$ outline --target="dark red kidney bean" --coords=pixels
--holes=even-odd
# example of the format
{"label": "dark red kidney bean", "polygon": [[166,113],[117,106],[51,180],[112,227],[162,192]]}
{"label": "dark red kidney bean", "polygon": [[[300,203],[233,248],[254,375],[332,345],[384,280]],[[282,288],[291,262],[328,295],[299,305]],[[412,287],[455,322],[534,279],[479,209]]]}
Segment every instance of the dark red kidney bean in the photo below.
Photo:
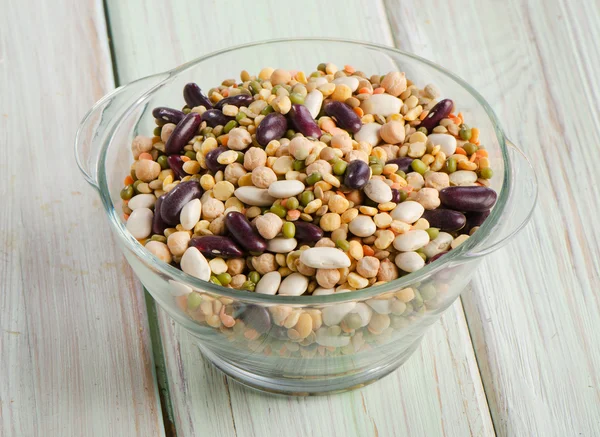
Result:
{"label": "dark red kidney bean", "polygon": [[401,199],[400,195],[400,191],[398,189],[392,188],[392,199],[391,201],[395,203],[400,203]]}
{"label": "dark red kidney bean", "polygon": [[269,313],[266,308],[258,305],[254,305],[250,304],[246,308],[240,317],[244,323],[246,325],[258,332],[259,334],[263,334],[267,332],[271,327],[271,318]]}
{"label": "dark red kidney bean", "polygon": [[180,213],[184,206],[190,201],[196,198],[200,198],[202,194],[202,190],[199,183],[193,180],[191,181],[182,182],[175,186],[172,190],[165,194],[161,206],[160,214],[165,223],[171,226],[176,226],[179,222]]}
{"label": "dark red kidney bean", "polygon": [[167,157],[167,161],[170,168],[175,174],[176,178],[181,179],[189,175],[183,170],[183,166],[184,162],[180,155],[172,155]]}
{"label": "dark red kidney bean", "polygon": [[442,119],[447,117],[451,112],[454,105],[452,100],[448,99],[443,99],[434,106],[428,113],[426,117],[422,121],[418,127],[425,127],[430,134],[435,126],[436,127]]}
{"label": "dark red kidney bean", "polygon": [[257,234],[244,214],[234,211],[227,213],[225,220],[225,225],[235,240],[248,251],[260,253],[266,251],[267,243],[261,236]]}
{"label": "dark red kidney bean", "polygon": [[215,109],[211,109],[206,111],[202,114],[201,120],[207,123],[207,126],[211,127],[215,127],[219,125],[224,126],[230,121],[234,119],[234,117],[227,116],[223,114],[220,110]]}
{"label": "dark red kidney bean", "polygon": [[208,169],[214,174],[220,170],[224,171],[226,166],[227,165],[221,164],[217,161],[218,156],[228,150],[226,147],[218,147],[210,151],[209,151],[205,157],[205,162]]}
{"label": "dark red kidney bean", "polygon": [[414,159],[409,157],[405,157],[401,158],[397,158],[393,159],[387,161],[386,164],[394,164],[398,165],[398,170],[400,170],[406,173],[412,172],[411,164]]}
{"label": "dark red kidney bean", "polygon": [[225,104],[239,107],[243,106],[248,107],[254,100],[253,96],[244,94],[239,94],[239,95],[227,97],[221,100],[215,104],[214,108],[219,110],[223,108]]}
{"label": "dark red kidney bean", "polygon": [[286,118],[281,113],[273,112],[265,116],[256,129],[256,140],[261,146],[266,147],[271,140],[279,140],[285,133],[288,127]]}
{"label": "dark red kidney bean", "polygon": [[297,104],[293,104],[290,111],[288,113],[288,117],[297,132],[301,133],[307,137],[320,138],[322,133],[320,129],[307,108],[303,105]]}
{"label": "dark red kidney bean", "polygon": [[429,264],[435,261],[443,256],[449,252],[445,251],[437,254],[428,260],[427,260],[426,264]]}
{"label": "dark red kidney bean", "polygon": [[366,185],[370,178],[370,168],[364,161],[356,159],[348,164],[345,175],[344,184],[348,187],[354,189],[362,189]]}
{"label": "dark red kidney bean", "polygon": [[475,212],[480,212],[488,210],[495,204],[497,197],[497,193],[492,189],[481,186],[457,186],[455,187],[448,187],[441,190],[439,194],[441,202],[445,207],[458,211]]}
{"label": "dark red kidney bean", "polygon": [[152,111],[152,115],[158,120],[170,123],[177,124],[186,116],[183,112],[176,109],[165,107],[157,107]]}
{"label": "dark red kidney bean", "polygon": [[342,128],[348,130],[353,133],[357,133],[362,127],[362,121],[349,105],[339,101],[330,101],[325,106],[324,110],[326,114],[332,117],[335,117],[337,121],[337,125]]}
{"label": "dark red kidney bean", "polygon": [[422,216],[424,218],[428,221],[431,227],[438,228],[443,231],[450,232],[458,231],[464,227],[466,223],[466,216],[460,212],[447,209],[435,209],[433,210],[425,210]]}
{"label": "dark red kidney bean", "polygon": [[305,222],[299,221],[294,222],[296,230],[295,231],[295,238],[300,241],[307,242],[316,242],[322,238],[324,234],[323,230],[319,227],[313,224]]}
{"label": "dark red kidney bean", "polygon": [[481,226],[490,214],[490,210],[479,212],[468,212],[465,214],[466,218],[466,223],[465,227],[460,232],[466,234],[470,232],[472,228],[476,227]]}
{"label": "dark red kidney bean", "polygon": [[156,201],[154,209],[154,213],[152,225],[152,233],[154,234],[163,235],[165,229],[170,226],[166,223],[165,223],[161,216],[161,209],[162,203],[166,195],[164,195],[159,197]]}
{"label": "dark red kidney bean", "polygon": [[211,109],[213,106],[208,97],[203,93],[201,89],[197,84],[193,83],[189,83],[184,86],[183,93],[184,100],[185,100],[187,105],[190,109],[197,106],[203,106],[207,109]]}
{"label": "dark red kidney bean", "polygon": [[201,116],[197,113],[192,112],[186,115],[177,125],[171,134],[165,145],[165,153],[168,155],[179,154],[185,146],[198,132],[198,128],[201,123]]}
{"label": "dark red kidney bean", "polygon": [[190,239],[189,245],[195,247],[204,255],[210,257],[215,257],[217,256],[225,258],[243,257],[243,251],[231,238],[224,236],[214,236],[209,235]]}
{"label": "dark red kidney bean", "polygon": [[276,339],[282,340],[289,341],[289,338],[287,333],[288,329],[282,326],[276,325],[277,324],[272,324],[268,334],[271,337],[278,338]]}

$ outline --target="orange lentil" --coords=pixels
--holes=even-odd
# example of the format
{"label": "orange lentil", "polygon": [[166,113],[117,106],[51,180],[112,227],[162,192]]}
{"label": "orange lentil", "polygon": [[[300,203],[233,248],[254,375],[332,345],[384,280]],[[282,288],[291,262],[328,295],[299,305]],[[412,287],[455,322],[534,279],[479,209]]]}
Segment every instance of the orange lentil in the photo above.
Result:
{"label": "orange lentil", "polygon": [[149,153],[148,153],[145,152],[140,154],[138,159],[141,160],[152,160],[152,155]]}
{"label": "orange lentil", "polygon": [[367,245],[363,245],[363,252],[365,256],[373,256],[375,252],[374,251],[372,248]]}
{"label": "orange lentil", "polygon": [[419,116],[419,120],[424,120],[426,116],[427,116],[429,111],[423,111]]}
{"label": "orange lentil", "polygon": [[223,135],[219,138],[221,138],[221,142],[223,146],[227,146],[229,138],[229,136],[227,135]]}
{"label": "orange lentil", "polygon": [[364,113],[364,111],[359,107],[354,107],[353,110],[359,117],[363,117]]}
{"label": "orange lentil", "polygon": [[407,185],[407,186],[402,187],[399,189],[408,193],[411,193],[413,191],[413,187],[411,185]]}
{"label": "orange lentil", "polygon": [[222,90],[220,94],[224,97],[228,97],[229,95],[229,90],[227,89],[223,89],[225,90]]}
{"label": "orange lentil", "polygon": [[391,188],[396,189],[401,189],[401,187],[399,183],[392,183]]}
{"label": "orange lentil", "polygon": [[467,156],[467,154],[465,150],[461,147],[457,147],[455,153],[458,154],[464,155]]}
{"label": "orange lentil", "polygon": [[125,186],[133,184],[134,182],[133,178],[129,175],[124,179],[124,184]]}
{"label": "orange lentil", "polygon": [[356,71],[354,67],[350,65],[345,65],[344,67],[344,71],[351,74],[355,72]]}
{"label": "orange lentil", "polygon": [[464,119],[462,114],[460,111],[457,116],[460,120],[462,125],[463,122],[464,124]]}
{"label": "orange lentil", "polygon": [[188,156],[183,155],[182,157],[181,155],[181,158],[183,162],[187,162],[191,160]]}
{"label": "orange lentil", "polygon": [[372,94],[373,92],[372,90],[366,87],[364,87],[358,90],[359,95],[360,94]]}
{"label": "orange lentil", "polygon": [[471,128],[471,137],[470,142],[477,144],[479,143],[479,129],[475,127]]}
{"label": "orange lentil", "polygon": [[301,213],[299,210],[295,209],[293,210],[288,210],[287,213],[287,217],[291,220],[296,220],[300,217]]}
{"label": "orange lentil", "polygon": [[477,157],[476,153],[473,153],[470,158],[469,160],[470,162],[474,162]]}
{"label": "orange lentil", "polygon": [[487,150],[483,149],[479,149],[478,151],[477,149],[476,155],[480,158],[484,157],[488,157],[488,153]]}
{"label": "orange lentil", "polygon": [[379,87],[373,90],[373,94],[382,94],[386,91],[385,90],[383,87]]}

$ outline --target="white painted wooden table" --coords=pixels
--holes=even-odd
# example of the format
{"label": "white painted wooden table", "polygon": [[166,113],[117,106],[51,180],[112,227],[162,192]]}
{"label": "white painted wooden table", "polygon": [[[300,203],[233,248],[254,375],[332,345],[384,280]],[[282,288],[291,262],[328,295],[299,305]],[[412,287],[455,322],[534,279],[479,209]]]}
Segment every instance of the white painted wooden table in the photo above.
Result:
{"label": "white painted wooden table", "polygon": [[[212,1],[62,0],[53,2],[3,1],[0,17],[0,199],[0,433],[2,437],[41,436],[240,436],[600,436],[600,296],[600,180],[597,163],[600,157],[600,81],[600,4],[591,0],[424,1]],[[293,36],[325,36],[367,40],[408,50],[442,64],[468,81],[490,101],[510,136],[532,158],[540,183],[540,199],[532,222],[513,244],[486,259],[472,286],[427,334],[422,347],[407,364],[383,381],[359,391],[328,397],[303,399],[264,396],[227,379],[203,361],[189,336],[149,303],[112,241],[98,198],[77,173],[71,146],[79,120],[91,104],[115,86],[174,66],[220,48],[256,40]]]}

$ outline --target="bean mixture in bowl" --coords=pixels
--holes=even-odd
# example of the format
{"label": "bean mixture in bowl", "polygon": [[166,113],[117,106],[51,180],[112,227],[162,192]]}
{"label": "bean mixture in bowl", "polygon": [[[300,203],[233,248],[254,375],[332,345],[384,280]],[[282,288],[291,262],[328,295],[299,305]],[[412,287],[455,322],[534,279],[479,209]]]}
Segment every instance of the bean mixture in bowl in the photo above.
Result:
{"label": "bean mixture in bowl", "polygon": [[153,111],[157,126],[152,136],[137,136],[132,143],[134,162],[121,194],[128,231],[154,255],[193,276],[226,287],[273,295],[322,295],[355,290],[387,282],[420,269],[463,243],[475,232],[489,214],[498,196],[488,185],[493,173],[477,128],[468,126],[451,99],[439,99],[440,93],[432,83],[420,89],[398,71],[369,77],[347,65],[342,71],[332,64],[321,64],[309,76],[300,71],[265,68],[255,77],[242,70],[240,82],[229,78],[205,94],[195,82],[183,87],[183,109],[157,107]]}

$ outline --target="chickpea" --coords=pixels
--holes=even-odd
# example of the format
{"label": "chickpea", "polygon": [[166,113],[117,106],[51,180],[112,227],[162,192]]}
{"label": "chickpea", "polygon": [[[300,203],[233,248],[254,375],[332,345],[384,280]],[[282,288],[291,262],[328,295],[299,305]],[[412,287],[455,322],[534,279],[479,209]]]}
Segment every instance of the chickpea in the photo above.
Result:
{"label": "chickpea", "polygon": [[277,181],[277,177],[272,169],[264,166],[259,166],[252,171],[252,182],[256,187],[263,188],[268,188],[273,182]]}
{"label": "chickpea", "polygon": [[243,150],[247,148],[252,142],[252,138],[250,133],[245,129],[239,127],[232,129],[229,133],[229,137],[227,147],[233,150]]}
{"label": "chickpea", "polygon": [[266,152],[262,149],[257,147],[252,147],[246,151],[244,155],[244,163],[243,165],[246,170],[252,171],[258,167],[266,165],[267,160],[267,156]]}
{"label": "chickpea", "polygon": [[228,165],[225,169],[224,175],[225,179],[235,185],[237,185],[240,177],[244,176],[247,172],[242,165],[236,162]]}

